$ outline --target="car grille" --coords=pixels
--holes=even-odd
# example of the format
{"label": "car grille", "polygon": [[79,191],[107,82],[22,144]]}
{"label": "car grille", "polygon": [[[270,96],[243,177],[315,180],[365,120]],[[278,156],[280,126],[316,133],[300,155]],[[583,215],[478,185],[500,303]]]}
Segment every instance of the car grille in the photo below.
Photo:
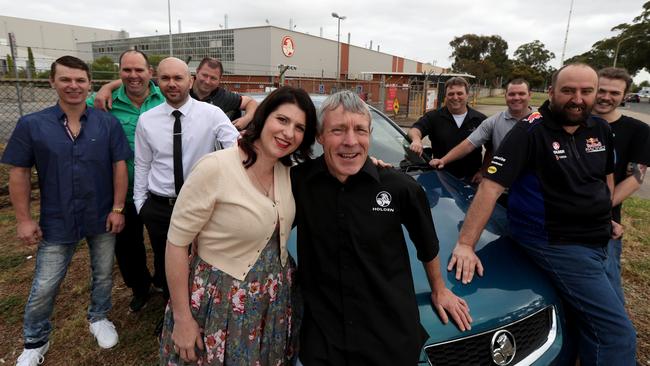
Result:
{"label": "car grille", "polygon": [[480,365],[491,366],[496,364],[492,361],[491,343],[494,333],[502,329],[509,331],[515,337],[516,348],[515,358],[509,364],[514,365],[545,344],[553,325],[553,307],[549,306],[528,317],[503,327],[473,336],[425,347],[425,352],[431,365],[435,366],[470,365]]}

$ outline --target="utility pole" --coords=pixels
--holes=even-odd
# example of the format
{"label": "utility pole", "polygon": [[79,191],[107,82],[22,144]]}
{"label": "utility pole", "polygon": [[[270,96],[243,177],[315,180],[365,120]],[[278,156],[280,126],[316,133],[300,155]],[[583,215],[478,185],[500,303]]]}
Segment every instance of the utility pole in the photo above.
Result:
{"label": "utility pole", "polygon": [[561,58],[561,67],[564,63],[565,55],[568,37],[571,19],[572,12],[573,8],[574,0],[571,0],[569,14],[565,36],[562,53]]}
{"label": "utility pole", "polygon": [[338,22],[337,39],[337,69],[336,76],[337,92],[340,87],[339,85],[340,71],[340,28],[341,20],[345,20],[347,16],[341,16],[336,13],[337,12],[332,12],[332,17],[337,18]]}
{"label": "utility pole", "polygon": [[169,55],[172,56],[173,56],[172,32],[171,19],[170,0],[168,0],[168,14],[169,34]]}

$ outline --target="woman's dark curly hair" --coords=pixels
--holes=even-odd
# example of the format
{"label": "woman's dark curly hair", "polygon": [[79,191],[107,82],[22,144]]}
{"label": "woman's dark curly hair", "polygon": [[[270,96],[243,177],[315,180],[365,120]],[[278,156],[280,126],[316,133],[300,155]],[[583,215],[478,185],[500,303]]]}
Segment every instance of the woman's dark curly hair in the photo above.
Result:
{"label": "woman's dark curly hair", "polygon": [[302,89],[288,86],[283,86],[270,93],[261,103],[257,108],[253,117],[244,134],[239,141],[239,146],[247,155],[247,159],[243,161],[244,167],[248,168],[256,162],[257,157],[257,153],[253,143],[259,139],[266,120],[270,114],[284,104],[294,104],[305,113],[306,118],[306,122],[303,140],[296,150],[292,153],[279,159],[286,166],[291,166],[294,162],[301,162],[311,159],[312,147],[315,141],[317,126],[317,119],[315,107],[308,93]]}

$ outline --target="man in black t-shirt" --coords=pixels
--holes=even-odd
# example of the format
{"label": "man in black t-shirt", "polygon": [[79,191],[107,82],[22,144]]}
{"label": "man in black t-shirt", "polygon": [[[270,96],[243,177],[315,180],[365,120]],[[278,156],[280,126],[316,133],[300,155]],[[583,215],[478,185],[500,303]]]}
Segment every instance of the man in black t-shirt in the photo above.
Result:
{"label": "man in black t-shirt", "polygon": [[[466,104],[469,92],[469,84],[463,77],[452,77],[445,84],[445,106],[438,110],[434,110],[426,113],[413,125],[407,134],[411,140],[410,150],[421,155],[423,150],[422,139],[428,135],[431,142],[433,158],[440,159],[456,146],[463,141],[486,119],[485,115],[471,108]],[[464,157],[446,165],[444,169],[458,178],[475,183],[480,182],[481,177],[480,170],[482,163],[481,149],[476,149]],[[433,160],[429,163],[433,165]]]}
{"label": "man in black t-shirt", "polygon": [[[257,102],[249,96],[244,96],[231,92],[219,86],[223,73],[223,65],[217,58],[205,57],[200,63],[196,70],[195,79],[190,94],[195,99],[210,103],[222,109],[238,130],[242,130],[246,128],[252,119],[257,106]],[[245,111],[243,117],[241,111]]]}
{"label": "man in black t-shirt", "polygon": [[[621,210],[622,202],[639,188],[643,182],[647,168],[650,163],[650,126],[643,122],[627,116],[622,115],[618,108],[631,85],[632,79],[625,69],[609,67],[599,71],[599,85],[594,112],[609,123],[614,135],[615,157],[615,164],[614,177],[616,186],[614,191],[612,217],[615,222],[621,223]],[[620,261],[622,246],[622,239],[612,239],[609,244],[610,262],[615,277],[613,280],[620,283]],[[618,295],[624,301],[622,290]]]}
{"label": "man in black t-shirt", "polygon": [[[456,269],[456,279],[466,283],[471,281],[475,270],[482,276],[483,268],[474,248],[500,194],[509,186],[508,217],[511,236],[538,267],[545,272],[558,291],[579,331],[577,338],[580,363],[584,365],[636,365],[636,332],[619,297],[620,283],[613,282],[609,268],[607,246],[611,233],[611,195],[614,185],[614,160],[613,137],[607,122],[591,115],[597,92],[598,78],[594,69],[584,64],[570,64],[562,67],[553,76],[548,101],[526,119],[513,127],[496,152],[469,209],[447,269]],[[567,359],[558,364],[574,364],[575,360],[570,345],[566,351]]]}

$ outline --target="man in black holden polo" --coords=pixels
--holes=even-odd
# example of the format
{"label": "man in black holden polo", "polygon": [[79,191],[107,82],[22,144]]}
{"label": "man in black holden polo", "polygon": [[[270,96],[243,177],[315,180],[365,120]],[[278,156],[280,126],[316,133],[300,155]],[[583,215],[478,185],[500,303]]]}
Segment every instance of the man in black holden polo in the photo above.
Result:
{"label": "man in black holden polo", "polygon": [[[433,154],[432,158],[440,158],[444,156],[457,145],[466,139],[479,125],[487,116],[467,106],[467,100],[469,92],[469,84],[463,77],[451,77],[445,84],[445,107],[425,113],[409,130],[408,135],[412,142],[410,146],[411,150],[419,154],[423,151],[422,139],[427,136],[429,137]],[[476,149],[463,158],[446,165],[445,169],[455,176],[462,179],[476,183],[480,182],[481,176],[480,170],[482,163],[481,149]]]}
{"label": "man in black holden polo", "polygon": [[370,117],[368,109],[357,95],[348,90],[331,95],[319,109],[319,141],[323,146],[324,153],[321,157],[292,169],[292,186],[296,204],[296,220],[298,235],[299,280],[305,303],[304,317],[302,321],[299,359],[304,366],[323,365],[416,365],[427,334],[420,324],[407,249],[402,229],[404,223],[417,250],[419,260],[423,262],[432,288],[431,299],[443,322],[448,322],[447,311],[461,330],[469,329],[471,321],[467,304],[446,288],[441,276],[437,239],[427,199],[423,190],[412,178],[394,170],[377,168],[368,158],[370,135]]}
{"label": "man in black holden polo", "polygon": [[[484,268],[474,251],[474,247],[504,187],[509,187],[508,214],[511,234],[525,252],[548,276],[559,292],[579,331],[577,351],[582,365],[635,365],[636,337],[634,328],[627,315],[623,302],[618,296],[620,284],[612,280],[609,266],[607,246],[611,233],[611,219],[614,161],[614,143],[612,133],[606,121],[590,115],[596,98],[598,79],[596,72],[589,65],[571,64],[564,66],[553,75],[548,101],[526,119],[516,125],[506,137],[494,156],[468,212],[447,270],[456,269],[456,279],[466,283],[470,282],[476,269],[481,276]],[[569,357],[569,363],[575,363],[575,357]]]}

